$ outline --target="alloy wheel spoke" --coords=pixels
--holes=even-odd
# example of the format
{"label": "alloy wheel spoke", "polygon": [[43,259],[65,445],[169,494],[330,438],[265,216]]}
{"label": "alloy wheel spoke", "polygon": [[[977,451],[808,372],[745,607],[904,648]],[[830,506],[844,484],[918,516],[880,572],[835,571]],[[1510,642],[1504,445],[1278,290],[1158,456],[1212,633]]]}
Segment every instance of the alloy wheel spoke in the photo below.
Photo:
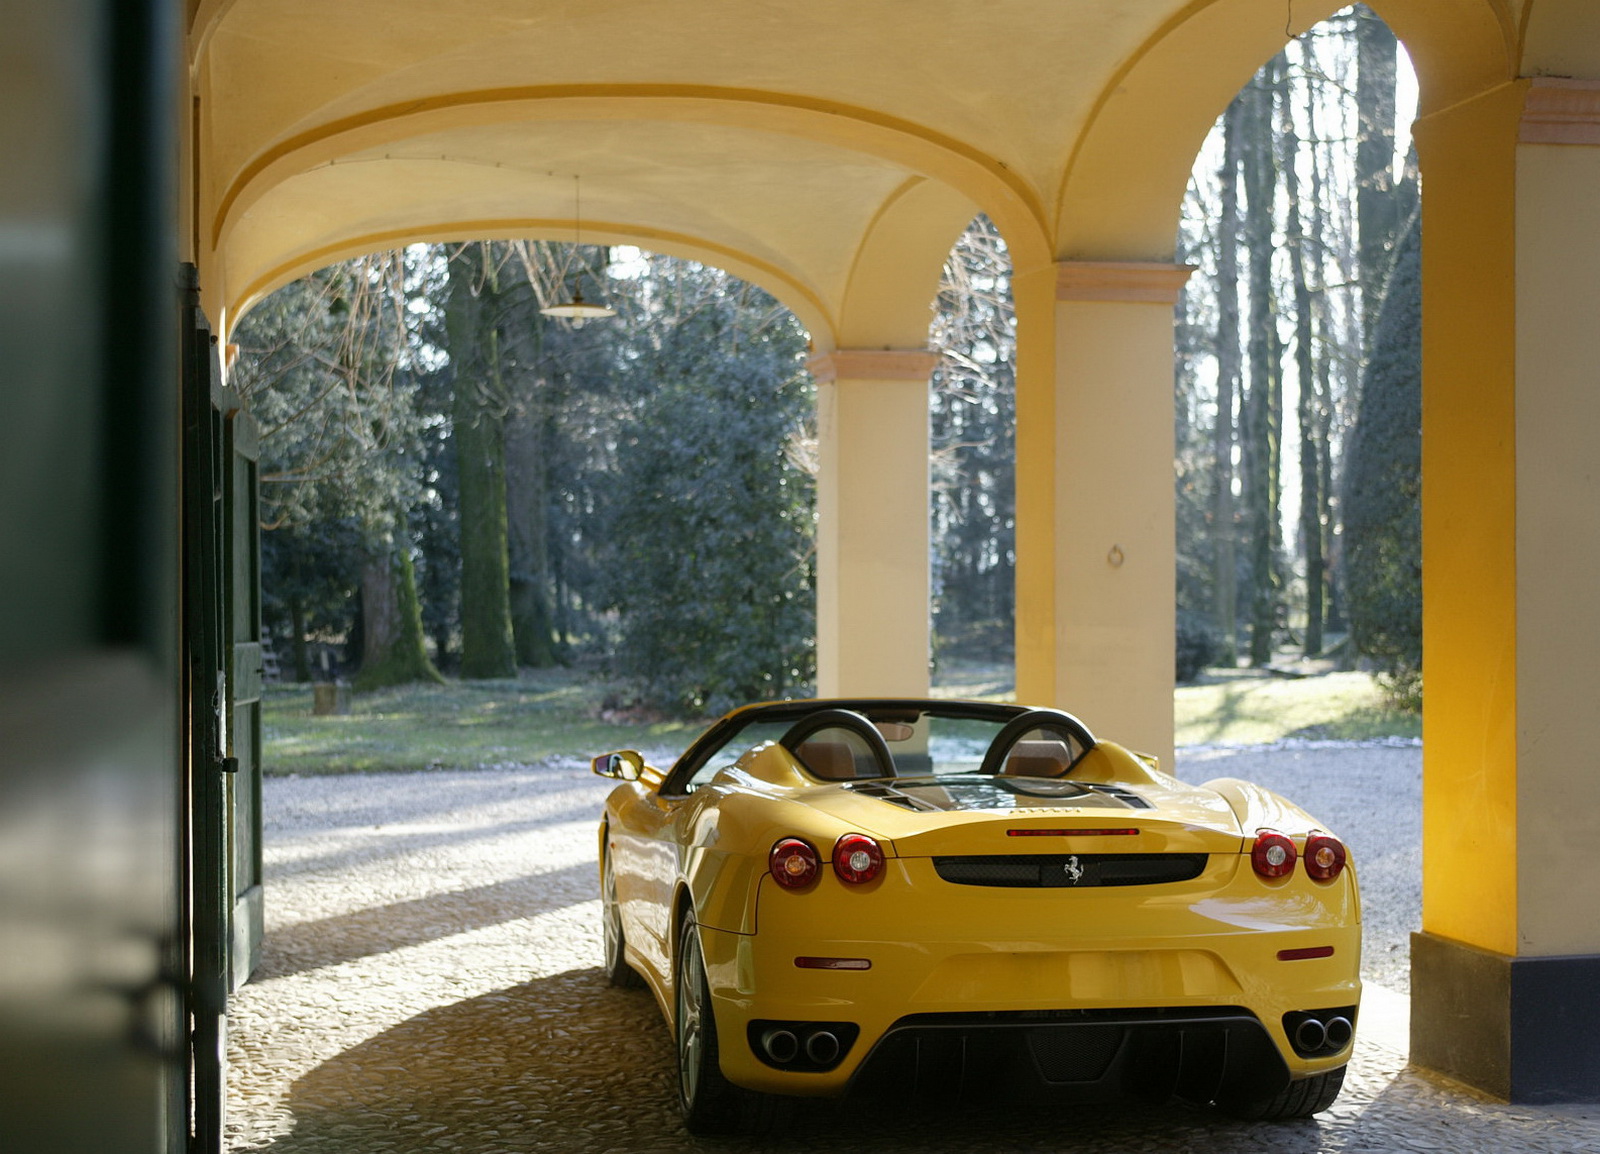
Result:
{"label": "alloy wheel spoke", "polygon": [[701,1004],[701,975],[698,954],[691,951],[685,958],[681,973],[678,993],[680,1069],[683,1093],[686,1100],[693,1103],[698,1087],[703,1040],[703,1008]]}

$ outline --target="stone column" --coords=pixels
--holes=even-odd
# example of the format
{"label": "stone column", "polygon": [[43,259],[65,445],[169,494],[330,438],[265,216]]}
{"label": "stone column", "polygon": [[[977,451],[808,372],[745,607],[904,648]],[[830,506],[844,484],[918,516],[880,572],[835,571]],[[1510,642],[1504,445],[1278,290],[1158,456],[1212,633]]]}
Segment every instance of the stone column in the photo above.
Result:
{"label": "stone column", "polygon": [[819,696],[925,696],[929,687],[929,379],[937,355],[923,350],[846,350],[814,357],[809,365],[818,383],[817,688]]}
{"label": "stone column", "polygon": [[1018,633],[1019,699],[1062,707],[1080,715],[1096,733],[1171,762],[1174,665],[1173,306],[1190,268],[1148,262],[1060,262],[1048,277],[1037,273],[1019,279],[1018,514]]}
{"label": "stone column", "polygon": [[1600,468],[1600,199],[1600,83],[1544,78],[1508,84],[1420,121],[1416,137],[1428,187],[1424,200],[1423,474],[1425,691],[1423,932],[1413,937],[1412,1060],[1514,1101],[1600,1100],[1600,875],[1593,864],[1600,834],[1600,716],[1595,687],[1600,681]]}

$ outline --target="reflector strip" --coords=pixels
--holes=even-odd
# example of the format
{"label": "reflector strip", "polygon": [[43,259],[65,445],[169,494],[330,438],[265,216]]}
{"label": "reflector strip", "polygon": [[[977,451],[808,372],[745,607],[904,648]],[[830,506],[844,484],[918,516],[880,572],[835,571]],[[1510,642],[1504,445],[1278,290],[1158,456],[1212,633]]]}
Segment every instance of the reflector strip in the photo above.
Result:
{"label": "reflector strip", "polygon": [[794,965],[799,968],[831,970],[868,970],[873,965],[869,959],[859,958],[839,958],[804,956],[795,957]]}
{"label": "reflector strip", "polygon": [[1324,946],[1279,950],[1276,956],[1279,961],[1288,961],[1332,957],[1335,951],[1334,946]]}
{"label": "reflector strip", "polygon": [[1049,836],[1128,836],[1137,835],[1140,831],[1136,828],[1075,828],[1071,829],[1007,829],[1007,836],[1014,837]]}

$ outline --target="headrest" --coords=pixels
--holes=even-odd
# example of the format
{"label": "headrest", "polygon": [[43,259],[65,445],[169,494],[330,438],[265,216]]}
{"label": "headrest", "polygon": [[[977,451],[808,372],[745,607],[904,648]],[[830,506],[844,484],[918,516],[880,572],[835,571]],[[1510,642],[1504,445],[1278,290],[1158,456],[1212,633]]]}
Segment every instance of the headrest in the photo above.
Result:
{"label": "headrest", "polygon": [[855,758],[849,743],[830,741],[805,741],[795,751],[797,756],[809,771],[818,778],[837,781],[853,780],[857,775]]}
{"label": "headrest", "polygon": [[1027,740],[1017,742],[1012,748],[1000,772],[1009,776],[1057,777],[1066,773],[1072,762],[1071,752],[1066,742],[1061,740]]}

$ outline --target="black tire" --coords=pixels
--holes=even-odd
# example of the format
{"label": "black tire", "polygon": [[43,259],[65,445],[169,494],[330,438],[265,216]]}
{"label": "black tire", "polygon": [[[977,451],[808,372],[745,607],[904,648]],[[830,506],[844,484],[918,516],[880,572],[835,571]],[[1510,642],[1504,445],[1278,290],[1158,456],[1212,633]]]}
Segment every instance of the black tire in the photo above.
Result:
{"label": "black tire", "polygon": [[606,853],[602,862],[602,903],[603,967],[608,985],[619,988],[638,988],[643,986],[643,980],[626,959],[626,942],[616,895],[615,876],[610,854]]}
{"label": "black tire", "polygon": [[779,1100],[775,1096],[748,1091],[729,1082],[721,1071],[718,1038],[696,923],[687,917],[679,933],[675,973],[675,1037],[679,1068],[678,1095],[685,1127],[694,1136],[717,1136],[767,1133],[777,1123]]}
{"label": "black tire", "polygon": [[1342,1089],[1346,1068],[1341,1067],[1293,1082],[1275,1095],[1257,1099],[1242,1099],[1219,1103],[1224,1111],[1238,1118],[1255,1121],[1284,1121],[1311,1117],[1331,1106]]}

